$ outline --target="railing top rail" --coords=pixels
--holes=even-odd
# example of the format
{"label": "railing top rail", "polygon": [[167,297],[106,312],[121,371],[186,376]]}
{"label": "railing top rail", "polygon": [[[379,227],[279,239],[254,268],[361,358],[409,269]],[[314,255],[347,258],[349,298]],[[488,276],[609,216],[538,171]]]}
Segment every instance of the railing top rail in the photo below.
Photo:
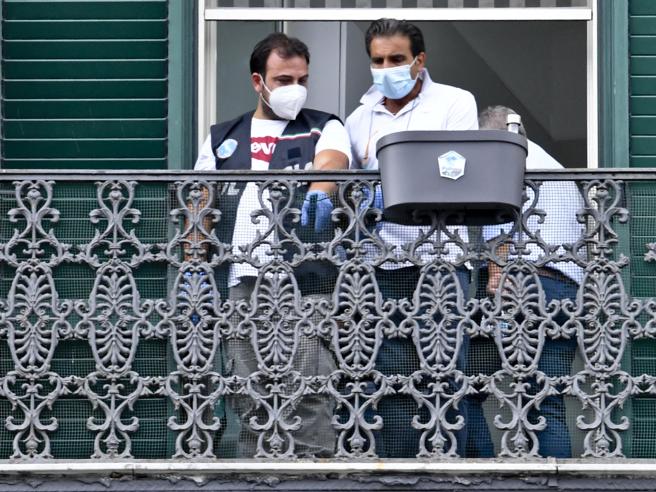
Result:
{"label": "railing top rail", "polygon": [[[59,170],[38,169],[34,170],[0,169],[0,181],[7,181],[29,179],[54,179],[74,181],[84,181],[138,179],[140,181],[177,181],[189,178],[213,181],[259,181],[271,179],[301,179],[305,181],[337,181],[355,179],[370,179],[380,175],[379,170],[350,170],[328,171],[286,170],[254,171],[250,170],[193,171],[163,170],[92,170],[88,169],[74,170],[67,169]],[[527,179],[561,180],[566,179],[579,180],[618,179],[631,181],[656,179],[656,168],[616,168],[598,169],[579,168],[575,169],[526,170]]]}

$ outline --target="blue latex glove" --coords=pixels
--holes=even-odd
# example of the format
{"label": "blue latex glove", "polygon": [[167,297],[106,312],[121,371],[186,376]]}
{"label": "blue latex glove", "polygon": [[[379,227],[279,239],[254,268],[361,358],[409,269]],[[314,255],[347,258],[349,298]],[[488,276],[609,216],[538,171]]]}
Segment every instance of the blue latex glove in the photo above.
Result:
{"label": "blue latex glove", "polygon": [[[381,185],[374,185],[374,197],[372,202],[370,206],[373,208],[377,208],[382,211],[384,207],[383,199],[383,195]],[[364,199],[362,203],[364,208],[370,200],[370,192],[369,188],[363,188]]]}
{"label": "blue latex glove", "polygon": [[334,207],[329,197],[324,191],[312,190],[307,193],[301,210],[301,226],[307,226],[310,221],[310,216],[313,211],[315,216],[314,225],[314,231],[318,233],[327,227],[331,222],[331,214]]}
{"label": "blue latex glove", "polygon": [[366,223],[367,229],[371,232],[378,230],[381,226],[381,221],[374,223],[371,215],[367,215],[367,209],[378,209],[382,212],[384,206],[383,201],[383,195],[381,185],[374,185],[373,195],[374,193],[373,200],[371,197],[371,190],[367,187],[362,188],[363,198],[360,203],[359,208],[360,213],[365,217],[367,217]]}
{"label": "blue latex glove", "polygon": [[[202,271],[198,272],[193,272],[187,271],[182,275],[188,280],[183,284],[182,295],[186,297],[192,288],[190,282],[194,275],[199,275],[201,282],[200,287],[205,288],[209,286],[205,279],[206,273]],[[194,311],[190,316],[190,319],[195,326],[200,322],[200,315]]]}

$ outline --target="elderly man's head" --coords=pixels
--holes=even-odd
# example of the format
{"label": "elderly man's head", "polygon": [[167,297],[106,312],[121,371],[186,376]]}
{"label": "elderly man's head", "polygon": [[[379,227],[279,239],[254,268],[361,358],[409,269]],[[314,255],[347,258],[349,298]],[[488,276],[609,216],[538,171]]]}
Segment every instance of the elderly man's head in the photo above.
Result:
{"label": "elderly man's head", "polygon": [[[490,106],[481,111],[478,117],[479,125],[479,129],[484,130],[507,130],[507,116],[513,114],[518,114],[512,109],[508,107],[500,105],[495,106]],[[519,125],[519,134],[526,137],[525,129],[523,125]]]}

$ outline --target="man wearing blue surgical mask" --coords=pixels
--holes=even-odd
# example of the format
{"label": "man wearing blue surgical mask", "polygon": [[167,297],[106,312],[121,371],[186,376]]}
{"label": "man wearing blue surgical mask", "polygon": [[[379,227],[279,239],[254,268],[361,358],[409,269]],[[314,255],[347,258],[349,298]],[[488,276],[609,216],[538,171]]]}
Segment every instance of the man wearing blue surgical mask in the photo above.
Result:
{"label": "man wearing blue surgical mask", "polygon": [[396,132],[410,130],[478,130],[476,102],[472,94],[464,90],[432,81],[425,65],[426,56],[423,36],[419,28],[408,22],[394,19],[379,19],[371,24],[365,36],[365,43],[370,62],[373,84],[360,100],[361,105],[346,119],[346,128],[351,139],[353,158],[351,168],[377,169],[376,143],[382,136]]}
{"label": "man wearing blue surgical mask", "polygon": [[[413,130],[478,130],[476,102],[471,93],[458,88],[433,82],[425,66],[426,56],[423,36],[419,28],[405,21],[393,19],[379,19],[369,26],[365,38],[373,84],[360,100],[361,105],[347,118],[346,127],[351,141],[353,158],[352,168],[377,169],[376,144],[381,137],[392,133]],[[426,264],[447,264],[456,277],[451,288],[466,296],[469,284],[469,271],[462,257],[464,251],[458,244],[467,244],[467,227],[448,227],[446,232],[434,233],[427,242],[421,233],[428,228],[391,223],[383,220],[376,225],[376,234],[384,244],[393,248],[393,254],[381,258],[382,248],[368,247],[367,260],[376,266],[376,280],[384,301],[392,299],[416,302],[415,289]],[[379,457],[404,458],[418,456],[421,433],[413,421],[416,415],[424,423],[429,419],[409,396],[398,394],[383,399],[377,408],[384,425],[376,437],[376,451]],[[375,369],[387,376],[420,374],[419,352],[432,349],[422,346],[420,331],[426,327],[419,326],[412,335],[404,337],[384,337],[378,352]],[[466,439],[466,427],[462,427],[450,441],[433,444],[443,452],[463,456]],[[447,422],[453,425],[466,415],[467,400],[445,414]],[[367,195],[365,202],[375,208],[384,209],[384,198],[380,186],[375,186],[374,197]],[[463,335],[460,351],[456,355],[456,371],[463,371],[469,339]],[[405,320],[398,311],[391,321],[399,327]],[[420,240],[424,246],[414,248],[413,243]],[[412,172],[412,162],[407,162],[408,173]],[[408,258],[406,251],[413,251],[412,258]],[[433,304],[437,305],[441,299],[433,299]],[[441,325],[443,320],[431,319]]]}
{"label": "man wearing blue surgical mask", "polygon": [[[347,133],[337,116],[320,111],[303,108],[306,100],[310,55],[307,47],[301,40],[275,32],[259,42],[252,52],[250,62],[250,79],[257,101],[256,109],[231,120],[212,126],[195,165],[195,170],[211,171],[218,170],[347,169],[350,159],[350,144]],[[220,241],[232,245],[231,256],[215,268],[216,284],[223,298],[250,303],[247,308],[261,316],[265,308],[253,299],[261,284],[272,277],[265,269],[273,260],[270,243],[278,232],[262,211],[271,205],[269,190],[253,182],[235,182],[219,188],[218,204],[211,204],[221,211],[221,218],[213,229]],[[273,438],[257,430],[266,420],[266,412],[252,394],[273,382],[260,367],[253,341],[258,326],[252,320],[247,323],[236,313],[230,321],[233,331],[240,324],[249,324],[248,332],[222,341],[224,374],[239,377],[240,385],[228,399],[230,408],[238,417],[238,432],[225,432],[224,437],[238,435],[235,454],[242,458],[253,458],[258,451],[268,452]],[[300,457],[327,457],[334,453],[336,435],[332,425],[333,405],[326,399],[314,396],[303,396],[289,405],[285,418],[289,421],[300,418],[290,431],[294,440],[293,452]],[[333,182],[312,182],[306,190],[296,189],[294,206],[300,209],[300,221],[284,223],[302,240],[315,242],[333,231],[331,194],[337,188]],[[304,377],[327,376],[335,370],[334,360],[327,341],[319,337],[301,335],[290,372]],[[325,261],[308,261],[294,266],[293,277],[304,299],[311,297],[326,299],[332,291],[337,274],[336,267]],[[285,244],[285,255],[293,256],[293,245]],[[274,382],[282,387],[292,382],[285,380]],[[309,319],[318,324],[317,315]],[[228,449],[236,444],[222,444]]]}

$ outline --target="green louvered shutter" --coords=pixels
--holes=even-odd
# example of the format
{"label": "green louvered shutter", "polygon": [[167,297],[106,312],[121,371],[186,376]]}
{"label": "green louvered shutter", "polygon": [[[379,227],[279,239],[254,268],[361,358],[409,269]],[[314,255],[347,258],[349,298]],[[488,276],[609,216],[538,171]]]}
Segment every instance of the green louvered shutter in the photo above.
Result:
{"label": "green louvered shutter", "polygon": [[[630,0],[628,4],[629,12],[629,38],[630,60],[629,88],[630,94],[630,118],[629,123],[630,145],[630,167],[656,167],[656,0]],[[630,226],[631,250],[631,292],[635,297],[649,297],[656,296],[656,263],[644,262],[645,244],[653,241],[656,228],[656,190],[653,183],[639,183],[629,186],[629,204],[632,214]]]}
{"label": "green louvered shutter", "polygon": [[167,168],[167,104],[168,6],[166,0],[135,1],[50,1],[3,0],[2,5],[2,167],[28,169],[40,168],[147,169]]}
{"label": "green louvered shutter", "polygon": [[[652,0],[629,0],[629,49],[630,53],[629,94],[629,113],[630,167],[656,167],[656,2]],[[656,224],[656,188],[653,183],[634,183],[627,187],[628,199],[627,203],[632,215],[629,225],[630,255],[630,291],[633,296],[642,298],[656,296],[656,263],[644,261],[645,244],[653,241]],[[631,428],[625,441],[627,456],[637,458],[656,458],[656,399],[642,396],[634,398],[628,408]],[[632,374],[656,374],[656,343],[650,339],[631,342],[628,363]]]}
{"label": "green louvered shutter", "polygon": [[656,3],[652,0],[629,0],[630,62],[630,164],[633,167],[656,167]]}
{"label": "green louvered shutter", "polygon": [[[61,1],[2,0],[2,16],[2,168],[27,169],[165,169],[167,165],[169,23],[168,0]],[[89,458],[92,453],[95,434],[87,428],[88,415],[101,416],[84,397],[72,395],[58,399],[50,415],[57,418],[58,428],[51,436],[52,454],[57,458]],[[94,183],[68,184],[57,184],[52,206],[61,211],[63,219],[54,227],[59,241],[76,245],[89,243],[96,227],[89,220],[89,212],[98,206]],[[133,434],[132,455],[138,458],[161,458],[170,456],[171,433],[167,430],[167,420],[171,410],[165,396],[139,398],[132,413],[139,418],[139,429]],[[169,207],[166,184],[139,184],[134,205],[143,212],[136,229],[137,236],[146,243],[167,242]],[[95,363],[86,340],[66,340],[60,342],[52,362],[52,369],[62,375],[86,376],[94,371]],[[96,273],[86,265],[64,264],[55,271],[55,283],[61,299],[85,299],[91,290]],[[142,376],[165,376],[171,369],[165,340],[140,340],[133,369]],[[166,265],[153,263],[135,270],[135,279],[142,298],[158,299],[166,296]],[[0,460],[10,457],[13,434],[0,424]],[[5,265],[0,265],[0,297],[6,297],[14,273]],[[10,187],[0,191],[0,216],[6,217],[8,206],[15,204]],[[11,370],[11,361],[6,344],[0,344],[0,372]],[[7,400],[0,402],[0,422],[12,413]]]}

